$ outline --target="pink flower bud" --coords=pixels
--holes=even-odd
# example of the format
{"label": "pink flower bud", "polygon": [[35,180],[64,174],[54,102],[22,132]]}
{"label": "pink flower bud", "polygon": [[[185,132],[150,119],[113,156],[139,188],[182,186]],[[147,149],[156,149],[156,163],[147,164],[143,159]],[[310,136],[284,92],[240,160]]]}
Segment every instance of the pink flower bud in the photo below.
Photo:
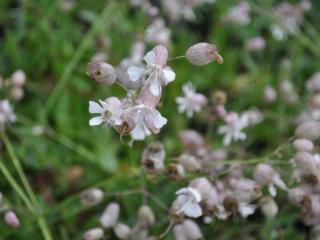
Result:
{"label": "pink flower bud", "polygon": [[155,54],[155,60],[156,64],[162,68],[164,68],[166,65],[168,57],[168,51],[166,47],[162,45],[158,45],[152,49]]}
{"label": "pink flower bud", "polygon": [[109,86],[113,84],[116,80],[117,75],[116,72],[116,71],[113,66],[107,63],[103,62],[89,62],[87,66],[87,74],[88,74],[90,78],[101,84]]}
{"label": "pink flower bud", "polygon": [[310,140],[313,141],[319,138],[320,136],[320,124],[314,121],[307,121],[298,125],[295,132],[296,136],[300,138],[305,138]]}
{"label": "pink flower bud", "polygon": [[278,207],[276,203],[273,198],[269,197],[264,197],[260,199],[259,202],[260,209],[264,216],[268,218],[273,218],[277,215],[278,211]]}
{"label": "pink flower bud", "polygon": [[112,228],[117,222],[119,217],[120,211],[120,207],[118,203],[114,202],[112,202],[107,206],[102,215],[100,218],[100,222],[103,227],[106,228]]}
{"label": "pink flower bud", "polygon": [[92,189],[88,189],[82,192],[80,196],[81,204],[85,206],[91,206],[95,205],[99,203],[103,200],[104,194],[105,193],[101,190],[96,188],[90,188]]}
{"label": "pink flower bud", "polygon": [[176,240],[187,240],[189,239],[187,235],[186,234],[185,230],[182,224],[176,224],[175,226],[174,224],[173,230],[174,236]]}
{"label": "pink flower bud", "polygon": [[312,151],[314,147],[313,141],[312,143],[311,141],[307,139],[299,138],[300,139],[296,139],[293,143],[294,148],[298,151],[301,152],[312,152]]}
{"label": "pink flower bud", "polygon": [[117,237],[122,240],[129,239],[130,235],[131,235],[131,231],[130,227],[125,224],[121,223],[117,223],[114,227],[114,232]]}
{"label": "pink flower bud", "polygon": [[223,62],[223,58],[219,55],[217,47],[213,44],[206,43],[202,42],[194,45],[189,48],[186,52],[186,56],[188,61],[193,64],[199,66],[208,64],[214,60],[215,60],[220,64],[224,63]]}
{"label": "pink flower bud", "polygon": [[152,210],[149,206],[145,205],[144,205],[142,206],[141,206],[138,212],[138,218],[139,224],[140,224],[142,228],[147,228],[155,224],[155,216]]}
{"label": "pink flower bud", "polygon": [[11,79],[11,84],[16,86],[19,87],[23,87],[21,86],[25,85],[26,80],[26,76],[24,72],[25,71],[20,70],[16,70],[12,75],[10,81]]}
{"label": "pink flower bud", "polygon": [[177,159],[180,164],[188,171],[193,172],[199,170],[201,168],[201,164],[199,162],[194,156],[185,154],[183,154]]}
{"label": "pink flower bud", "polygon": [[104,234],[104,232],[102,228],[94,228],[89,230],[84,233],[84,240],[98,240],[103,238]]}
{"label": "pink flower bud", "polygon": [[185,232],[188,237],[188,239],[192,240],[196,240],[204,238],[203,237],[201,231],[199,227],[193,220],[188,219],[184,221],[183,224],[182,223]]}
{"label": "pink flower bud", "polygon": [[16,228],[20,226],[20,222],[18,218],[14,212],[10,210],[6,212],[5,211],[4,218],[5,223],[11,227]]}

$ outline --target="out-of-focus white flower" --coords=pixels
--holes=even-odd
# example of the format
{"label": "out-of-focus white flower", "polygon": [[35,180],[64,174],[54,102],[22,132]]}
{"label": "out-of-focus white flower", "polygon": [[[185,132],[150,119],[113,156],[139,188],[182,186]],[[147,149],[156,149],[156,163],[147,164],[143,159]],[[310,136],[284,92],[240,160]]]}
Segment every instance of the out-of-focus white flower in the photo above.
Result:
{"label": "out-of-focus white flower", "polygon": [[270,85],[266,85],[264,89],[263,96],[264,101],[270,103],[276,101],[277,97],[277,93],[275,89]]}
{"label": "out-of-focus white flower", "polygon": [[245,202],[239,202],[238,205],[238,210],[241,216],[245,218],[254,213],[257,207],[256,205]]}
{"label": "out-of-focus white flower", "polygon": [[244,115],[243,114],[240,118],[237,113],[233,112],[226,114],[225,120],[226,124],[226,125],[221,126],[217,129],[219,134],[224,134],[223,144],[227,146],[233,141],[244,140],[246,139],[247,135],[241,131],[249,125],[249,121],[248,116]]}
{"label": "out-of-focus white flower", "polygon": [[237,23],[235,24],[245,25],[249,24],[251,20],[250,17],[250,13],[251,9],[249,4],[246,2],[243,1],[238,4],[232,7],[227,13],[224,17],[224,21],[226,22]]}
{"label": "out-of-focus white flower", "polygon": [[248,51],[256,51],[263,50],[265,48],[266,44],[265,40],[261,36],[258,36],[254,37],[250,39],[246,42],[245,47]]}
{"label": "out-of-focus white flower", "polygon": [[200,217],[203,214],[202,209],[199,203],[201,200],[201,194],[195,189],[191,187],[186,187],[188,188],[183,188],[177,191],[176,193],[178,196],[176,200],[180,207],[181,208],[177,211],[177,215],[183,212],[186,216],[194,218]]}
{"label": "out-of-focus white flower", "polygon": [[96,117],[90,119],[89,124],[90,126],[94,126],[99,125],[104,122],[106,126],[109,124],[113,126],[116,125],[121,125],[122,121],[121,117],[122,111],[121,107],[122,105],[121,101],[118,98],[114,97],[110,97],[103,101],[99,101],[100,105],[97,103],[93,101],[89,101],[89,112],[95,114],[100,114],[100,116]]}
{"label": "out-of-focus white flower", "polygon": [[171,33],[170,29],[166,28],[164,20],[160,18],[158,18],[154,20],[151,25],[148,26],[145,32],[145,38],[146,42],[147,42],[155,44],[161,44],[167,46],[169,46],[170,42]]}
{"label": "out-of-focus white flower", "polygon": [[311,92],[315,92],[320,91],[320,72],[317,72],[313,74],[310,79],[308,79],[307,83],[306,81],[306,86],[309,91]]}
{"label": "out-of-focus white flower", "polygon": [[0,129],[3,130],[6,123],[12,123],[16,122],[16,116],[14,113],[9,101],[6,99],[0,101]]}
{"label": "out-of-focus white flower", "polygon": [[158,45],[150,51],[145,55],[144,59],[147,64],[146,69],[133,66],[128,68],[128,75],[132,81],[137,81],[147,74],[148,78],[145,80],[145,84],[150,83],[150,89],[152,94],[156,96],[160,96],[162,89],[162,85],[166,85],[175,79],[175,74],[170,68],[166,66],[166,63],[168,58],[168,54],[167,50],[164,46]]}
{"label": "out-of-focus white flower", "polygon": [[113,202],[109,204],[108,205],[100,218],[100,221],[101,225],[105,228],[110,228],[114,227],[118,220],[120,212],[120,207],[118,203],[114,202]]}
{"label": "out-of-focus white flower", "polygon": [[299,97],[291,81],[290,81],[286,79],[280,82],[280,88],[281,94],[283,97],[285,102],[289,104],[293,104],[297,102],[299,98]]}
{"label": "out-of-focus white flower", "polygon": [[248,119],[248,124],[251,125],[255,125],[261,123],[263,120],[263,116],[261,112],[257,109],[251,109],[247,110],[243,112],[242,111],[241,117],[245,117],[244,116]]}
{"label": "out-of-focus white flower", "polygon": [[145,137],[150,135],[151,133],[155,134],[159,132],[162,127],[167,123],[167,119],[161,116],[161,114],[156,110],[152,108],[147,107],[141,104],[142,105],[137,105],[125,111],[128,112],[124,114],[123,119],[129,124],[132,131],[130,132],[131,136],[134,140],[141,140],[145,139]]}
{"label": "out-of-focus white flower", "polygon": [[4,220],[7,225],[11,227],[16,228],[20,226],[20,221],[15,213],[11,210],[7,211],[6,211],[4,215]]}
{"label": "out-of-focus white flower", "polygon": [[179,106],[178,107],[178,111],[181,113],[186,112],[188,118],[191,118],[195,112],[197,112],[201,111],[202,107],[206,105],[207,104],[207,100],[204,95],[197,93],[191,82],[184,85],[183,85],[182,89],[185,96],[183,97],[178,97],[177,96],[176,101]]}
{"label": "out-of-focus white flower", "polygon": [[84,240],[98,240],[103,238],[104,234],[104,232],[102,228],[93,228],[89,230],[84,233]]}

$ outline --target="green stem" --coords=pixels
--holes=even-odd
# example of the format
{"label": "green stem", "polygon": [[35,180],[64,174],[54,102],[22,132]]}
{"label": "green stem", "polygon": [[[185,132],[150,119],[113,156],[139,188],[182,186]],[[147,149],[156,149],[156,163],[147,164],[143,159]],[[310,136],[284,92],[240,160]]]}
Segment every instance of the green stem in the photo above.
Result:
{"label": "green stem", "polygon": [[26,191],[30,198],[33,203],[34,204],[38,203],[35,195],[30,185],[24,172],[18,159],[10,142],[6,135],[3,132],[2,137],[3,141],[8,152],[9,156],[12,161],[15,168],[26,190]]}
{"label": "green stem", "polygon": [[38,221],[38,224],[45,240],[51,240],[53,239],[50,232],[49,228],[44,218],[45,217],[39,217],[37,221]]}

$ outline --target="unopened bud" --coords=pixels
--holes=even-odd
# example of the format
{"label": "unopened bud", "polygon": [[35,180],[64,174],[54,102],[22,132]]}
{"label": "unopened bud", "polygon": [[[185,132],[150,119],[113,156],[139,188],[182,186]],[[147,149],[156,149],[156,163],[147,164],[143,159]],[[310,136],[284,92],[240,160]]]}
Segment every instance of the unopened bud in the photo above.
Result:
{"label": "unopened bud", "polygon": [[117,237],[122,240],[122,239],[126,240],[124,239],[129,239],[131,232],[131,231],[130,227],[125,224],[121,223],[117,223],[114,227],[114,232]]}
{"label": "unopened bud", "polygon": [[201,231],[199,227],[193,220],[188,219],[183,222],[183,227],[185,232],[188,237],[188,239],[192,240],[196,240],[204,238],[203,237]]}
{"label": "unopened bud", "polygon": [[157,172],[163,170],[164,166],[165,155],[166,155],[164,147],[162,143],[160,142],[155,142],[150,144],[143,150],[143,151],[141,159],[141,163],[144,168],[147,172]]}
{"label": "unopened bud", "polygon": [[273,218],[277,215],[278,211],[278,207],[276,203],[273,198],[269,197],[264,197],[259,200],[260,209],[264,216],[268,218]]}
{"label": "unopened bud", "polygon": [[201,165],[194,156],[189,155],[185,154],[183,154],[178,158],[178,162],[182,165],[183,165],[186,170],[192,172],[199,170],[201,167]]}
{"label": "unopened bud", "polygon": [[120,211],[120,207],[118,203],[112,202],[114,203],[111,203],[107,206],[102,215],[100,218],[100,222],[103,227],[106,228],[110,228],[114,226],[117,222],[119,217]]}
{"label": "unopened bud", "polygon": [[10,93],[9,94],[11,98],[18,101],[22,99],[24,95],[24,91],[22,87],[15,86],[10,89]]}
{"label": "unopened bud", "polygon": [[306,122],[300,123],[296,129],[295,133],[297,137],[301,138],[305,138],[310,140],[313,141],[319,138],[320,136],[320,125],[318,122],[312,121],[308,121]]}
{"label": "unopened bud", "polygon": [[4,214],[4,219],[5,223],[11,227],[16,228],[20,226],[20,222],[18,218],[14,212],[10,210],[8,211]]}
{"label": "unopened bud", "polygon": [[116,72],[116,71],[113,66],[107,63],[103,62],[89,62],[87,66],[87,74],[88,74],[90,78],[101,84],[109,86],[113,84],[116,80],[117,75]]}
{"label": "unopened bud", "polygon": [[104,234],[104,232],[102,228],[94,228],[89,230],[84,233],[84,240],[98,240],[103,238]]}
{"label": "unopened bud", "polygon": [[25,71],[20,70],[16,70],[12,75],[10,81],[11,79],[11,84],[17,86],[17,87],[21,87],[25,84],[26,80],[26,76],[24,72]]}
{"label": "unopened bud", "polygon": [[312,152],[312,151],[314,147],[313,141],[312,143],[311,141],[307,139],[299,138],[300,139],[296,139],[293,143],[294,148],[298,151],[301,152]]}
{"label": "unopened bud", "polygon": [[82,192],[80,196],[81,204],[85,206],[91,206],[95,205],[99,203],[103,200],[104,194],[105,193],[101,190],[96,188],[91,188],[93,189],[88,189]]}
{"label": "unopened bud", "polygon": [[219,55],[217,47],[213,44],[206,43],[202,42],[204,43],[199,43],[192,46],[186,51],[186,56],[188,61],[193,64],[199,66],[208,64],[214,60],[216,60],[219,64],[223,64],[223,59],[221,55]]}
{"label": "unopened bud", "polygon": [[140,224],[143,228],[147,228],[155,223],[155,216],[152,210],[149,206],[145,205],[144,205],[140,207],[138,214],[138,219]]}

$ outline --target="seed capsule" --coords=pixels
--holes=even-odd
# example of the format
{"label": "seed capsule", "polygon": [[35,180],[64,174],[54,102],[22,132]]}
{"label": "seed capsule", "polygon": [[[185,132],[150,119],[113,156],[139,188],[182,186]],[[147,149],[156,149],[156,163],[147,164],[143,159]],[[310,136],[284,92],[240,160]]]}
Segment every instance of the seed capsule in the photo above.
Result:
{"label": "seed capsule", "polygon": [[217,47],[213,44],[206,43],[202,42],[194,45],[189,48],[186,52],[186,57],[189,62],[195,65],[199,66],[208,64],[213,61],[216,60],[219,64],[223,64],[223,59],[221,55],[219,55]]}
{"label": "seed capsule", "polygon": [[100,221],[101,225],[105,228],[112,228],[117,222],[119,217],[120,211],[120,207],[118,203],[113,202],[108,205],[104,211],[101,217],[100,216]]}
{"label": "seed capsule", "polygon": [[88,63],[87,68],[87,73],[91,79],[92,79],[101,84],[109,86],[113,84],[116,80],[117,75],[116,72],[116,71],[113,66],[107,63],[103,62],[99,62],[95,61],[96,62],[92,62]]}
{"label": "seed capsule", "polygon": [[295,132],[296,136],[300,138],[305,138],[310,140],[313,141],[319,138],[320,136],[320,125],[318,122],[312,121],[308,121],[300,124],[298,126]]}

